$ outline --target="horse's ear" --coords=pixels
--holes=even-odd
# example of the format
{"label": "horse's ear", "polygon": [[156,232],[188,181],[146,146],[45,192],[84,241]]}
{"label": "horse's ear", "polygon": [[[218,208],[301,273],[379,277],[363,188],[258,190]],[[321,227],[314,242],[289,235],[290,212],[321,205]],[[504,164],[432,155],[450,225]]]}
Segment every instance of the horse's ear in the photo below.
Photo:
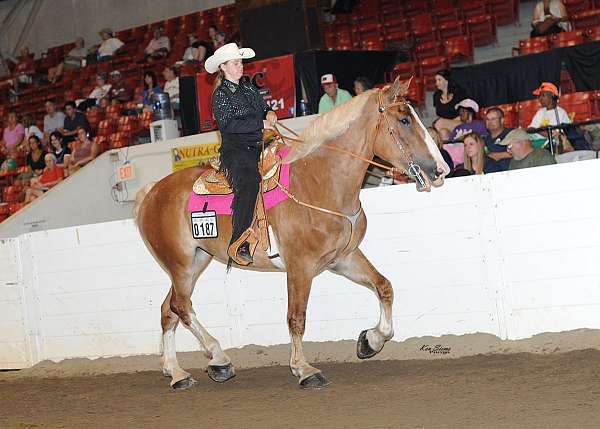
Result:
{"label": "horse's ear", "polygon": [[412,76],[409,80],[401,81],[398,76],[390,87],[388,95],[390,100],[394,100],[398,97],[403,97],[407,94],[412,80]]}

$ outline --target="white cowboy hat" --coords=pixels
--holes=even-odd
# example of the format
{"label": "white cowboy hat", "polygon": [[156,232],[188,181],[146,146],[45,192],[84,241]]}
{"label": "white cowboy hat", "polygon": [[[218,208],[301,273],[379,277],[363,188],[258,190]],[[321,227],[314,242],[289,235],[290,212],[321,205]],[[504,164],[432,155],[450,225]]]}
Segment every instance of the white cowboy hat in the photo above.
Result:
{"label": "white cowboy hat", "polygon": [[240,48],[234,43],[228,43],[217,49],[212,56],[209,57],[205,62],[205,70],[209,73],[214,73],[219,70],[219,65],[233,59],[247,59],[255,57],[255,51],[250,48]]}

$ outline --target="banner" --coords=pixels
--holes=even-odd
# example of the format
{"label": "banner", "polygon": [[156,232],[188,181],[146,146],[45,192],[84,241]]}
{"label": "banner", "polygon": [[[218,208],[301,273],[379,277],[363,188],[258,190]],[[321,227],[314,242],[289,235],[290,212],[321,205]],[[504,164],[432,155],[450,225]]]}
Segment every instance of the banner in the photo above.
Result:
{"label": "banner", "polygon": [[[296,103],[295,94],[294,55],[286,55],[259,61],[244,63],[244,73],[259,90],[267,103],[275,112],[279,119],[283,119],[293,117]],[[216,74],[203,73],[197,73],[197,83],[198,105],[200,120],[200,132],[215,130],[216,126],[211,109],[211,100]]]}
{"label": "banner", "polygon": [[196,166],[207,163],[210,158],[219,154],[220,142],[213,143],[207,143],[199,145],[171,148],[172,167],[173,172],[187,168]]}

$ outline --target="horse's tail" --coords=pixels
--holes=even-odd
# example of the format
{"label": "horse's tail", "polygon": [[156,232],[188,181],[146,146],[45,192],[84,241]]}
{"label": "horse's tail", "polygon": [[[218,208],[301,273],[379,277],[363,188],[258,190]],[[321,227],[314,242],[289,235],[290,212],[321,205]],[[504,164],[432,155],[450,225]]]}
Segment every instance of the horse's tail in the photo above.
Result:
{"label": "horse's tail", "polygon": [[145,185],[137,191],[133,210],[134,219],[137,224],[137,220],[141,204],[148,193],[156,183],[157,182],[150,182]]}

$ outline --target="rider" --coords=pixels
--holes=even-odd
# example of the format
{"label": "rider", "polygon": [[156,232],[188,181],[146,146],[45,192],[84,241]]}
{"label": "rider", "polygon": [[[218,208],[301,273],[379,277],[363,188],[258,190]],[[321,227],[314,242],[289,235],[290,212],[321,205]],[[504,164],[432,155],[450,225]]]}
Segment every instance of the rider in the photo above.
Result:
{"label": "rider", "polygon": [[[254,58],[255,52],[249,48],[240,48],[233,42],[219,48],[205,61],[205,68],[208,73],[218,72],[212,97],[212,111],[221,135],[220,161],[221,169],[226,175],[233,189],[234,197],[232,204],[233,222],[232,236],[228,252],[233,252],[231,245],[237,242],[243,234],[251,225],[261,178],[258,171],[258,164],[262,139],[263,128],[272,128],[277,120],[277,116],[267,105],[258,90],[247,78],[243,78],[243,68],[242,59]],[[248,241],[244,241],[238,248],[237,258],[248,263],[252,262]]]}

